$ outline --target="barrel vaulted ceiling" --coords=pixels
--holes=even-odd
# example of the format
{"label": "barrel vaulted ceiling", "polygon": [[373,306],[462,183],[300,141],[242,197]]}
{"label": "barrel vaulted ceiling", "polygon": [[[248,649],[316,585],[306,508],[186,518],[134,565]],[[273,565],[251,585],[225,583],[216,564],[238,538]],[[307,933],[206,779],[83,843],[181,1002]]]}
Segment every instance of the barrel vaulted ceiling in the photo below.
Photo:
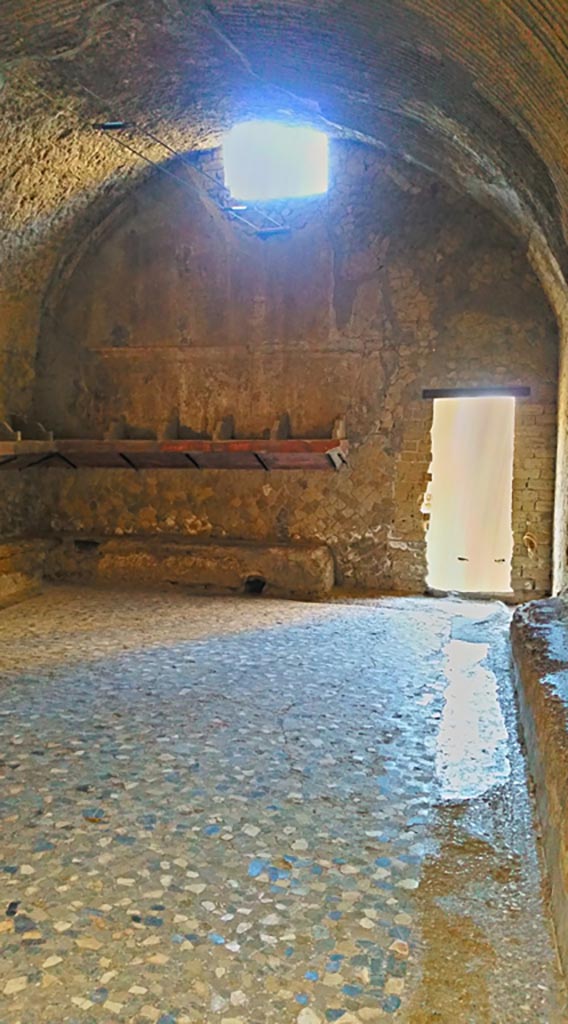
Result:
{"label": "barrel vaulted ceiling", "polygon": [[[134,120],[181,150],[212,146],[233,120],[256,113],[307,119],[340,134],[364,139],[421,164],[493,208],[549,267],[565,272],[568,229],[568,4],[562,0],[193,0],[2,0],[0,22],[0,102],[2,122],[0,225],[5,286],[11,288],[43,247],[48,251],[81,213],[100,210],[146,172],[149,165],[90,127],[93,121],[111,117]],[[154,144],[143,143],[146,156],[161,160],[165,154]]]}

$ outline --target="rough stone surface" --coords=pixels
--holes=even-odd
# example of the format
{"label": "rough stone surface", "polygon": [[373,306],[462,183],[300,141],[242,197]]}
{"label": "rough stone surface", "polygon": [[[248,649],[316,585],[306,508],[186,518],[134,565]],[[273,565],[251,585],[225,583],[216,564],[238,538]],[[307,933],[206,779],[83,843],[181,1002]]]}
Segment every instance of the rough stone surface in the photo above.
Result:
{"label": "rough stone surface", "polygon": [[498,605],[406,600],[333,604],[194,598],[183,595],[58,588],[0,614],[2,794],[0,969],[3,1020],[47,1024],[62,1020],[174,1024],[224,1024],[400,1021],[408,1024],[560,1024],[567,1018],[542,887],[524,764],[519,750],[508,667],[508,613]]}
{"label": "rough stone surface", "polygon": [[49,543],[39,540],[16,540],[11,542],[0,543],[0,608],[18,602],[40,590],[43,578],[46,555]]}
{"label": "rough stone surface", "polygon": [[531,398],[517,402],[513,511],[514,546],[513,587],[517,598],[550,592],[557,372],[557,333],[553,317],[521,248],[492,217],[428,175],[381,156],[366,146],[338,142],[333,148],[332,189],[324,199],[285,205],[281,212],[293,227],[292,235],[260,241],[227,222],[203,192],[198,175],[192,172],[193,192],[161,178],[148,183],[119,206],[60,267],[46,300],[39,341],[34,414],[63,436],[103,436],[122,415],[133,430],[147,429],[162,437],[176,420],[198,433],[210,431],[223,415],[233,414],[239,436],[259,436],[283,412],[289,412],[295,436],[327,435],[336,416],[344,416],[352,448],[349,469],[338,474],[211,472],[50,471],[36,474],[54,531],[79,536],[173,533],[192,538],[329,544],[336,560],[339,583],[358,587],[422,593],[426,574],[425,525],[421,510],[430,460],[431,402],[422,399],[422,388],[519,384],[531,387]]}
{"label": "rough stone surface", "polygon": [[35,577],[26,572],[8,572],[2,571],[0,574],[0,608],[5,607],[23,600],[40,591],[41,585],[41,578]]}
{"label": "rough stone surface", "polygon": [[54,541],[49,545],[44,574],[51,579],[60,578],[84,582],[147,583],[173,583],[204,590],[242,592],[249,577],[257,577],[264,581],[263,593],[274,594],[313,597],[329,594],[334,585],[334,565],[331,553],[325,546],[307,545],[274,546],[246,544],[189,543],[180,539],[157,539],[148,537],[94,541]]}
{"label": "rough stone surface", "polygon": [[512,624],[512,636],[518,695],[527,754],[534,782],[548,870],[551,882],[553,911],[564,968],[568,971],[568,604],[564,598],[528,603],[516,611]]}

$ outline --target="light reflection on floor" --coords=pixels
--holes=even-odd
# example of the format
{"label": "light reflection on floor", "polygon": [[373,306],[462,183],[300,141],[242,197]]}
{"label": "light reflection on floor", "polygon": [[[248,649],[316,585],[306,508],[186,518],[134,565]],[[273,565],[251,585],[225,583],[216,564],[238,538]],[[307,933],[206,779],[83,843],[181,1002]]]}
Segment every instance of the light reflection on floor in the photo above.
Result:
{"label": "light reflection on floor", "polygon": [[445,648],[447,685],[436,754],[436,771],[440,782],[442,799],[453,801],[474,799],[508,778],[511,770],[507,750],[507,730],[499,702],[495,674],[483,664],[489,653],[489,645],[453,639]]}

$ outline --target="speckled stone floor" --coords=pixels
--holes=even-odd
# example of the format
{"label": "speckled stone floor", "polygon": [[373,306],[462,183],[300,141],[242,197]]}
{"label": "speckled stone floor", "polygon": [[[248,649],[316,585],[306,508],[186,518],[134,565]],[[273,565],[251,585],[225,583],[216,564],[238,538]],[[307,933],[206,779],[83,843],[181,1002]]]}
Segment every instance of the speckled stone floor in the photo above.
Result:
{"label": "speckled stone floor", "polygon": [[326,1024],[397,1020],[412,1024],[557,1024],[568,1019],[542,885],[526,773],[516,736],[507,647],[508,613],[502,606],[431,600],[389,600],[315,605],[248,599],[201,599],[170,593],[99,591],[63,587],[0,613],[0,815],[0,1024],[115,1024],[123,1021],[156,1024]]}

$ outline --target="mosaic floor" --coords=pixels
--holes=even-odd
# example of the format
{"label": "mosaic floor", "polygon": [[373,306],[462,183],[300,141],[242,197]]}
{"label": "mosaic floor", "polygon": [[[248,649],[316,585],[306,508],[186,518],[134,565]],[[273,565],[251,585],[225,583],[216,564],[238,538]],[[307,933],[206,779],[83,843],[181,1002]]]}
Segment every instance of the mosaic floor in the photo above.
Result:
{"label": "mosaic floor", "polygon": [[0,1024],[210,1024],[358,1024],[392,1020],[415,1024],[555,1024],[568,1019],[543,895],[524,766],[517,742],[507,660],[508,613],[501,606],[430,600],[392,600],[313,605],[252,599],[197,599],[178,593],[140,593],[59,588],[0,613]]}

